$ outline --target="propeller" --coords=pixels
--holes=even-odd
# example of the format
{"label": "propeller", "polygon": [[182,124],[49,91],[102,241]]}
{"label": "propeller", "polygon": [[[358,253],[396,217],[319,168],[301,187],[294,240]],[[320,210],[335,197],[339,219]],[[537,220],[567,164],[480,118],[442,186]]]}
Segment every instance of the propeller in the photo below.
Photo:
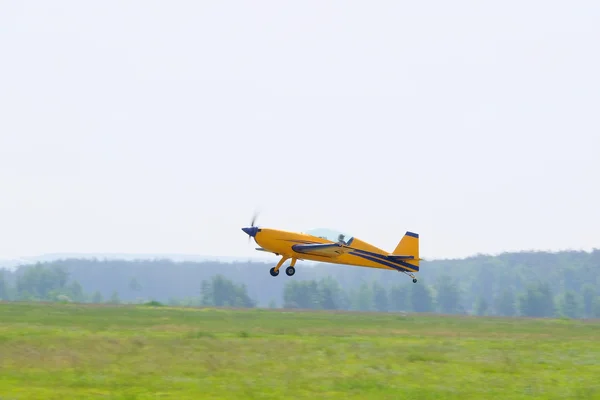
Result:
{"label": "propeller", "polygon": [[251,220],[251,224],[249,228],[242,228],[243,231],[248,234],[248,243],[250,243],[250,238],[255,236],[257,231],[255,224],[258,216],[258,212],[255,212]]}

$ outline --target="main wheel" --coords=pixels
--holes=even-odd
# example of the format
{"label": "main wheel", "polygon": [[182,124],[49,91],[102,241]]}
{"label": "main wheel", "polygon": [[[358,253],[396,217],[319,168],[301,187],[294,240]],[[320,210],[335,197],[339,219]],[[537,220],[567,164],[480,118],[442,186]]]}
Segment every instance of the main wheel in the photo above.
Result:
{"label": "main wheel", "polygon": [[291,266],[290,266],[286,268],[286,274],[289,276],[293,276],[295,273],[295,268]]}
{"label": "main wheel", "polygon": [[270,272],[271,276],[278,276],[279,272],[278,270],[276,271],[275,272],[275,267],[274,267],[270,269]]}
{"label": "main wheel", "polygon": [[417,279],[415,277],[413,280],[413,283],[417,283]]}

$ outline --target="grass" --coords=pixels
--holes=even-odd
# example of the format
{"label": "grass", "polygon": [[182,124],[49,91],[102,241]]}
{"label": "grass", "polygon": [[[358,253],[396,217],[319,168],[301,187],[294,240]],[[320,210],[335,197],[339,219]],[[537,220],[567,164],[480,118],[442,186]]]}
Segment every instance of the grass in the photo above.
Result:
{"label": "grass", "polygon": [[600,323],[574,320],[513,319],[478,317],[292,311],[288,310],[248,310],[158,307],[154,304],[135,306],[0,303],[0,400],[33,399],[338,399],[600,399]]}

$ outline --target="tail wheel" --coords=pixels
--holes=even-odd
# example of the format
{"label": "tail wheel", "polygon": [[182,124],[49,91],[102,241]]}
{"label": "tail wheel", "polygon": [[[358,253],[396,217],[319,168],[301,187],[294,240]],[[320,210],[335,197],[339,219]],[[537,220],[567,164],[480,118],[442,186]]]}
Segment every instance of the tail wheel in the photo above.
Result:
{"label": "tail wheel", "polygon": [[290,266],[286,268],[286,274],[289,276],[293,276],[295,273],[295,268],[291,266]]}

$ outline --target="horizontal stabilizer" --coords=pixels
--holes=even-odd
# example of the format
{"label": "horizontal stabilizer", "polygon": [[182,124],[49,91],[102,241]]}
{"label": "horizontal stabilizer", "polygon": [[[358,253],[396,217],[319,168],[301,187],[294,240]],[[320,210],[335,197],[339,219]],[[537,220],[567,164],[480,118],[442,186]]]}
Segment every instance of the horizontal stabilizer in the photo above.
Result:
{"label": "horizontal stabilizer", "polygon": [[412,260],[414,260],[414,256],[410,255],[388,255],[387,258],[393,261]]}

